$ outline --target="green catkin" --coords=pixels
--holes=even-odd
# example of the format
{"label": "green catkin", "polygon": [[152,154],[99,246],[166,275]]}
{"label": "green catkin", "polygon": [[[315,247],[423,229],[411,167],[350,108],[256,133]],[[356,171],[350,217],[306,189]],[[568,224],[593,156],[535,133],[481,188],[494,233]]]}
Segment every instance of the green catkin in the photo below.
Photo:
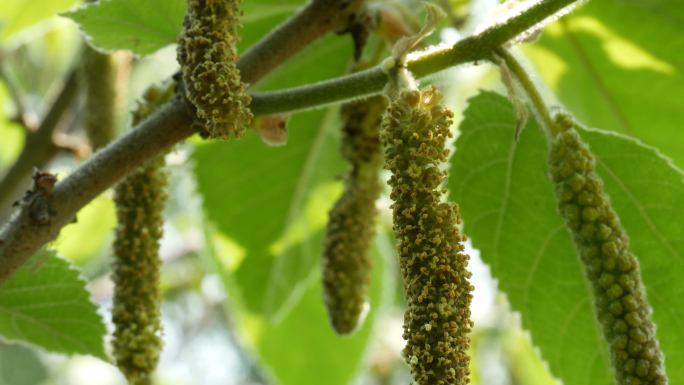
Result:
{"label": "green catkin", "polygon": [[117,70],[116,65],[111,54],[102,54],[89,47],[85,47],[82,54],[83,58],[82,68],[84,84],[86,92],[86,101],[83,124],[94,151],[105,146],[116,137],[117,111],[117,97],[116,82]]}
{"label": "green catkin", "polygon": [[457,385],[469,383],[469,333],[473,325],[470,319],[470,306],[473,287],[468,280],[472,274],[466,270],[470,256],[463,254],[465,236],[461,236],[456,225],[461,223],[457,204],[440,202],[443,192],[440,187],[446,172],[439,169],[440,163],[446,161],[445,139],[452,136],[449,130],[453,113],[439,104],[443,96],[432,86],[419,91],[403,91],[388,109],[382,124],[386,149],[386,166],[392,173],[390,180],[395,235],[408,307],[404,317],[404,338],[408,342],[402,354],[411,367],[412,385]]}
{"label": "green catkin", "polygon": [[247,107],[252,100],[244,91],[244,85],[240,78],[240,74],[234,63],[239,57],[234,47],[240,40],[237,31],[240,26],[238,18],[241,14],[239,7],[240,0],[187,0],[188,7],[183,22],[183,31],[178,39],[177,57],[182,69],[182,75],[188,99],[197,107],[197,116],[207,122],[205,136],[227,140],[232,136],[239,139],[244,136],[245,128],[253,116]]}
{"label": "green catkin", "polygon": [[[114,260],[112,264],[112,279],[115,284],[112,315],[113,322],[116,327],[113,340],[113,355],[120,370],[132,385],[148,385],[151,380],[150,376],[156,367],[162,349],[160,304],[162,299],[159,284],[161,263],[158,253],[163,223],[162,213],[167,199],[165,188],[168,184],[166,171],[161,170],[165,162],[163,156],[158,156],[124,179],[115,189],[115,200],[119,225],[116,230],[116,238],[114,244]],[[146,102],[140,103],[133,113],[133,125],[138,123],[172,95],[173,87],[151,87],[145,94]]]}
{"label": "green catkin", "polygon": [[641,279],[638,261],[634,255],[628,251],[629,240],[604,190],[602,181],[595,171],[595,159],[572,126],[561,113],[562,120],[556,119],[563,130],[554,140],[549,157],[550,175],[554,183],[560,216],[564,218],[579,252],[580,258],[585,268],[585,273],[592,286],[597,317],[609,346],[609,351],[617,385],[663,385],[668,383],[664,367],[664,357],[658,346],[655,333],[656,328],[651,318],[652,310],[647,300],[646,291]]}
{"label": "green catkin", "polygon": [[363,321],[364,312],[368,307],[368,294],[373,263],[370,253],[375,233],[375,219],[377,215],[375,204],[381,190],[379,175],[383,162],[383,157],[380,148],[379,132],[383,112],[387,103],[383,96],[376,96],[369,99],[344,105],[341,112],[345,125],[342,132],[342,154],[353,167],[345,175],[345,188],[343,194],[329,214],[330,218],[325,234],[322,257],[323,291],[322,295],[332,326],[338,334],[347,334],[353,332]]}

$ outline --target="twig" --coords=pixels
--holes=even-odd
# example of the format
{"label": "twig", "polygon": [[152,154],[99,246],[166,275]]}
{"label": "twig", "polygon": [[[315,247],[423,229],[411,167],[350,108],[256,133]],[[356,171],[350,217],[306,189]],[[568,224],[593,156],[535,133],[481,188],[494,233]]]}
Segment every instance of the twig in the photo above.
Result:
{"label": "twig", "polygon": [[[530,28],[574,2],[576,0],[543,0],[523,13],[508,20],[503,24],[496,25],[477,35],[466,38],[447,48],[422,55],[408,60],[407,67],[416,78],[421,78],[460,64],[487,59],[491,52]],[[344,102],[358,98],[371,96],[382,91],[389,79],[380,66],[346,76],[305,86],[285,90],[253,93],[250,109],[255,115],[268,115],[320,107],[330,104]]]}
{"label": "twig", "polygon": [[71,104],[77,93],[77,84],[76,73],[72,70],[65,83],[63,88],[41,124],[36,131],[28,131],[25,145],[17,160],[0,182],[0,208],[5,208],[9,206],[12,200],[16,198],[17,191],[24,181],[28,180],[34,167],[42,168],[57,152],[58,148],[53,141],[53,134],[64,113]]}
{"label": "twig", "polygon": [[52,215],[48,223],[42,224],[30,217],[25,209],[13,219],[0,236],[0,284],[4,283],[13,273],[27,261],[34,252],[58,235],[61,228],[74,220],[76,213],[88,203],[127,174],[142,165],[148,160],[165,151],[178,142],[192,135],[195,131],[191,128],[194,112],[188,110],[186,98],[176,97],[159,111],[147,120],[141,123],[138,127],[95,154],[65,179],[56,185],[52,196],[48,201]]}
{"label": "twig", "polygon": [[240,71],[241,79],[244,83],[253,85],[269,73],[316,40],[330,32],[343,32],[348,26],[351,18],[358,12],[365,1],[361,0],[314,0],[299,12],[266,36],[242,54],[236,65]]}
{"label": "twig", "polygon": [[533,110],[540,124],[549,137],[554,137],[558,132],[558,128],[553,119],[547,105],[539,91],[527,72],[512,54],[506,48],[498,48],[495,52],[505,63],[511,73],[521,86],[532,105]]}
{"label": "twig", "polygon": [[[54,195],[49,199],[50,209],[56,212],[45,225],[39,224],[29,216],[26,209],[19,213],[0,235],[0,284],[4,283],[38,249],[58,235],[61,228],[73,220],[76,213],[89,202],[128,173],[176,143],[192,135],[194,131],[191,126],[196,112],[189,109],[189,102],[184,98],[177,97],[133,131],[101,150],[65,179],[56,185]],[[464,40],[449,49],[426,55],[409,62],[408,66],[419,78],[464,62],[484,59],[492,51],[521,33],[570,4],[574,0],[543,0],[520,15],[510,19],[505,23],[491,28],[481,34]],[[322,101],[308,99],[303,104],[301,95],[288,90],[294,102],[289,101],[289,107],[281,105],[275,106],[278,111],[292,111],[360,97],[379,92],[387,81],[387,77],[378,67],[331,82],[344,84],[344,87],[327,88],[327,93],[342,92],[342,97],[321,94]],[[262,114],[268,110],[266,93],[257,94],[257,110]],[[358,81],[370,82],[370,84],[353,84]],[[310,87],[322,87],[318,84]]]}

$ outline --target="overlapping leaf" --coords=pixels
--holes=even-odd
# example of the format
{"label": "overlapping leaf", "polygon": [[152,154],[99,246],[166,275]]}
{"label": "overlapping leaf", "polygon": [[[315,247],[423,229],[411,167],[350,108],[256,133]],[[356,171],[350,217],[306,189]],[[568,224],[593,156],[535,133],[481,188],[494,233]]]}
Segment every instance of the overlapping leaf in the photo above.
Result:
{"label": "overlapping leaf", "polygon": [[684,168],[684,136],[681,129],[684,118],[684,19],[684,8],[681,1],[674,0],[652,1],[630,0],[607,0],[590,2],[546,29],[538,45],[530,46],[527,51],[541,74],[559,96],[562,102],[582,121],[592,126],[637,137],[645,143],[657,147],[674,160],[677,167]]}
{"label": "overlapping leaf", "polygon": [[31,260],[15,273],[0,289],[0,335],[7,340],[28,343],[54,352],[88,354],[107,360],[104,350],[103,340],[106,330],[101,318],[97,313],[97,306],[90,301],[85,281],[79,277],[79,272],[65,260],[56,256],[56,252],[42,250],[33,256]]}
{"label": "overlapping leaf", "polygon": [[[535,344],[555,375],[568,385],[610,384],[613,379],[599,325],[594,319],[590,291],[567,230],[557,213],[553,187],[547,175],[545,138],[534,121],[522,133],[519,144],[514,142],[515,120],[512,106],[502,95],[484,92],[471,100],[460,128],[461,134],[456,143],[457,150],[451,161],[449,186],[452,200],[460,204],[466,233],[481,251],[483,260],[491,266],[493,276],[499,280],[499,288],[506,293],[513,309],[521,313],[524,327],[530,331]],[[619,135],[590,130],[580,130],[581,136],[590,146],[597,159],[597,170],[604,180],[606,190],[631,239],[630,248],[640,259],[642,274],[658,327],[657,334],[666,357],[667,373],[672,383],[684,382],[684,356],[680,348],[684,342],[684,290],[678,280],[684,273],[684,244],[681,237],[681,219],[684,208],[684,175],[653,149]]]}

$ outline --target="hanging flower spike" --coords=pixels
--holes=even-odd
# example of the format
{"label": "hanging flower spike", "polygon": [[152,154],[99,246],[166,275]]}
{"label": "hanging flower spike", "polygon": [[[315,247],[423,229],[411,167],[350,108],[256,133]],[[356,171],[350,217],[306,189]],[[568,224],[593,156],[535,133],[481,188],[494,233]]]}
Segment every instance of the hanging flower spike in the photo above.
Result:
{"label": "hanging flower spike", "polygon": [[607,342],[617,385],[630,385],[637,384],[662,385],[667,384],[663,355],[658,346],[655,334],[656,328],[651,318],[652,310],[647,301],[645,288],[641,279],[638,259],[628,251],[629,239],[603,188],[603,182],[595,171],[595,159],[581,139],[567,116],[560,114],[556,118],[556,124],[564,130],[555,139],[549,156],[550,174],[555,186],[559,212],[566,222],[585,268],[585,273],[592,286],[597,316]]}
{"label": "hanging flower spike", "polygon": [[238,139],[244,136],[245,128],[253,117],[248,107],[251,99],[244,91],[244,85],[241,81],[239,71],[234,64],[239,58],[234,46],[241,40],[236,32],[239,27],[238,17],[242,14],[238,7],[240,0],[188,0],[188,8],[183,21],[183,31],[178,39],[178,60],[181,66],[187,97],[196,106],[198,117],[205,120],[206,136],[228,140],[232,136]]}
{"label": "hanging flower spike", "polygon": [[403,91],[388,109],[383,122],[386,166],[393,173],[388,183],[392,188],[394,230],[408,307],[404,317],[404,338],[408,341],[402,355],[411,367],[412,385],[459,385],[468,383],[470,358],[467,354],[470,341],[468,335],[473,325],[470,319],[470,306],[473,287],[468,280],[472,275],[466,269],[470,257],[462,253],[464,237],[455,226],[461,222],[457,204],[439,202],[443,193],[439,188],[446,174],[437,167],[446,160],[445,139],[451,136],[449,128],[453,114],[439,104],[443,96],[432,86],[420,91]]}
{"label": "hanging flower spike", "polygon": [[369,308],[367,300],[373,264],[370,253],[375,235],[375,220],[377,213],[375,202],[378,198],[381,190],[379,175],[383,162],[383,157],[380,148],[379,131],[383,112],[387,103],[383,96],[376,96],[369,99],[344,105],[341,112],[345,125],[342,132],[342,155],[351,163],[352,168],[346,175],[344,193],[329,214],[330,218],[326,231],[322,256],[323,292],[322,296],[334,329],[338,334],[349,334],[362,324],[366,312]]}

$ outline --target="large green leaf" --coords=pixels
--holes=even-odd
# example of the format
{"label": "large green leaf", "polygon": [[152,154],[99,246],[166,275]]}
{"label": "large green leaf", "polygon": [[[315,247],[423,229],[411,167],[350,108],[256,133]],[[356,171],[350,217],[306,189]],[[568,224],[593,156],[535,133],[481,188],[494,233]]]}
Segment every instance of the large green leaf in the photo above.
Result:
{"label": "large green leaf", "polygon": [[[195,172],[208,218],[216,224],[219,231],[249,251],[235,275],[250,311],[272,316],[294,304],[303,291],[301,285],[318,265],[322,232],[327,220],[327,213],[341,191],[335,182],[335,178],[345,167],[338,154],[337,133],[337,111],[333,108],[294,115],[288,125],[290,133],[287,145],[282,147],[267,147],[251,131],[241,141],[213,142],[198,146],[193,156],[196,166]],[[295,77],[299,82],[309,83],[343,74],[352,50],[350,41],[343,37],[331,36],[287,65],[281,68],[271,82],[265,82],[264,87],[283,88]]]}
{"label": "large green leaf", "polygon": [[603,0],[591,2],[546,29],[538,45],[531,46],[526,51],[544,78],[554,89],[564,104],[582,121],[589,125],[630,135],[658,148],[674,160],[678,167],[684,167],[684,135],[681,130],[684,116],[684,9],[681,0],[644,1],[640,0]]}
{"label": "large green leaf", "polygon": [[75,4],[78,0],[7,0],[0,2],[0,41],[21,30],[43,20],[56,15],[56,12],[64,10]]}
{"label": "large green leaf", "polygon": [[74,20],[88,37],[92,45],[106,52],[120,49],[129,50],[138,55],[146,55],[175,42],[181,27],[181,23],[186,9],[185,1],[181,0],[168,1],[164,0],[116,0],[104,1],[88,4],[78,10],[61,14]]}
{"label": "large green leaf", "polygon": [[[480,249],[483,260],[491,266],[493,276],[499,280],[499,288],[506,293],[513,309],[522,313],[523,326],[529,330],[544,359],[549,362],[552,372],[567,385],[609,384],[613,382],[604,341],[593,313],[590,291],[569,234],[557,213],[553,187],[547,175],[545,138],[534,121],[522,133],[519,144],[514,142],[515,120],[512,106],[502,95],[486,92],[470,100],[456,145],[457,151],[451,160],[450,181],[451,198],[460,204],[466,234],[472,238],[474,246]],[[684,340],[684,292],[678,278],[684,275],[684,243],[681,238],[682,216],[684,209],[684,175],[653,149],[619,135],[580,128],[581,137],[590,145],[598,164],[597,170],[604,180],[605,188],[631,239],[631,249],[640,259],[642,274],[658,327],[657,334],[666,357],[668,375],[672,383],[682,383],[684,379],[684,355],[681,350]]]}
{"label": "large green leaf", "polygon": [[49,351],[71,354],[89,354],[102,359],[107,360],[103,344],[103,338],[106,331],[102,319],[98,314],[96,305],[89,300],[90,295],[86,287],[86,282],[79,276],[79,272],[67,261],[55,255],[55,251],[42,250],[33,256],[31,260],[15,273],[0,289],[0,333],[6,340],[28,343],[41,347]]}
{"label": "large green leaf", "polygon": [[[376,322],[386,305],[391,303],[395,288],[396,264],[391,262],[391,258],[395,258],[393,234],[389,231],[380,229],[372,252],[374,267],[370,297],[371,308],[362,327],[350,336],[340,336],[335,333],[328,318],[321,297],[320,274],[315,274],[315,282],[306,286],[301,299],[285,317],[278,323],[271,322],[261,315],[251,313],[239,306],[239,298],[229,298],[227,307],[238,310],[239,320],[238,330],[250,343],[260,357],[260,361],[268,370],[279,385],[294,385],[324,383],[328,385],[348,385],[357,372],[368,345],[373,330],[381,326]],[[234,286],[233,277],[225,273],[225,268],[219,269],[231,295],[230,288]],[[222,267],[220,260],[214,260]]]}

